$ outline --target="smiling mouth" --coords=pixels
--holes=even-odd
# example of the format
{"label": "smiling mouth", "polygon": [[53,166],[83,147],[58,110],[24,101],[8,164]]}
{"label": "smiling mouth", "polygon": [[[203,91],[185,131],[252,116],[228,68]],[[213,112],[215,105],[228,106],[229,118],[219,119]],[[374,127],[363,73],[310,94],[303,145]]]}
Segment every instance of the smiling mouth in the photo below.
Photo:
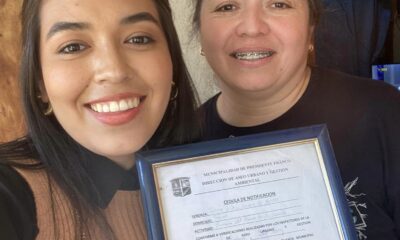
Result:
{"label": "smiling mouth", "polygon": [[144,98],[137,97],[133,97],[133,98],[122,99],[117,101],[109,101],[90,104],[87,105],[94,111],[100,113],[114,113],[127,111],[138,107],[140,103]]}
{"label": "smiling mouth", "polygon": [[270,50],[272,51],[259,51],[241,52],[233,52],[233,53],[229,55],[234,58],[239,60],[254,61],[270,57],[276,53],[277,52]]}

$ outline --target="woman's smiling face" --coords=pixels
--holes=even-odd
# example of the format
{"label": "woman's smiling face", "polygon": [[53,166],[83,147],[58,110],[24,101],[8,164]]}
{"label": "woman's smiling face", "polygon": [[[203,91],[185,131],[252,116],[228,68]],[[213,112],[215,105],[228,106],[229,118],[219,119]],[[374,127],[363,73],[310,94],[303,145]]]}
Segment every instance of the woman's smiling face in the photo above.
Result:
{"label": "woman's smiling face", "polygon": [[310,24],[309,15],[309,9],[307,0],[237,0],[233,1],[217,0],[203,0],[200,12],[200,36],[201,44],[208,62],[220,78],[222,91],[226,90],[240,92],[264,91],[275,92],[281,91],[290,82],[303,80],[302,75],[307,65],[307,59],[313,28]]}
{"label": "woman's smiling face", "polygon": [[116,161],[120,165],[128,167],[133,164],[133,153],[142,148],[156,130],[163,116],[169,101],[172,79],[172,64],[168,47],[154,2],[149,0],[44,0],[41,6],[40,55],[43,78],[42,96],[52,104],[56,118],[68,134],[87,149]]}

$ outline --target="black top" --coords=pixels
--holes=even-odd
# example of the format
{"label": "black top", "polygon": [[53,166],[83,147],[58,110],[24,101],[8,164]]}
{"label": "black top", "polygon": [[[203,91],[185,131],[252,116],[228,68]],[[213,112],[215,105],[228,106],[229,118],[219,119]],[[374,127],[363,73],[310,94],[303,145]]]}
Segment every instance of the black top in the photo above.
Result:
{"label": "black top", "polygon": [[[17,171],[10,167],[0,164],[0,238],[10,240],[34,240],[38,233],[38,229],[36,215],[36,208],[32,192],[28,184]],[[135,167],[127,171],[120,167],[112,161],[101,157],[93,159],[88,159],[87,164],[88,173],[96,188],[100,196],[100,200],[94,197],[89,200],[96,204],[103,209],[107,207],[117,190],[139,190],[139,183]]]}
{"label": "black top", "polygon": [[334,150],[345,188],[346,195],[353,215],[359,239],[376,240],[389,240],[400,239],[400,92],[390,85],[377,81],[351,76],[346,74],[320,68],[313,68],[309,84],[304,94],[294,106],[281,116],[274,120],[267,123],[251,127],[236,127],[226,124],[219,116],[216,110],[216,102],[218,94],[202,105],[201,110],[204,122],[204,140],[216,139],[277,130],[307,126],[317,124],[327,124]]}

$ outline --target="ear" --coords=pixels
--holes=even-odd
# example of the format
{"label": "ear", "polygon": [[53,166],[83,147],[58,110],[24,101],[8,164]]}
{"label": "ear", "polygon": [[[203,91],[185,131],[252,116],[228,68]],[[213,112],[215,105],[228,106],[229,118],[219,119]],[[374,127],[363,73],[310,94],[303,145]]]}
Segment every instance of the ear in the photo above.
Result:
{"label": "ear", "polygon": [[47,103],[49,102],[49,100],[46,89],[45,88],[44,81],[42,80],[40,80],[38,84],[40,96],[42,102]]}

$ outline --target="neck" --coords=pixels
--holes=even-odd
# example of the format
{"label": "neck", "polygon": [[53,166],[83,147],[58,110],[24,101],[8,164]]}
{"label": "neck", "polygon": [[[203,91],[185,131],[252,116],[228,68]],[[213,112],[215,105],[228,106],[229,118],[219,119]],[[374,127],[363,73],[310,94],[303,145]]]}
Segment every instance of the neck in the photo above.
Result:
{"label": "neck", "polygon": [[124,169],[127,170],[131,169],[134,166],[135,162],[134,156],[121,156],[123,157],[118,156],[116,157],[109,157],[109,159]]}
{"label": "neck", "polygon": [[217,101],[217,111],[224,122],[233,126],[240,127],[248,127],[255,126],[272,121],[287,112],[292,106],[296,104],[306,90],[309,82],[311,71],[308,66],[304,71],[300,73],[297,77],[284,85],[280,90],[272,89],[272,88],[265,91],[256,92],[241,92],[231,91],[227,89],[222,89],[222,92]]}

